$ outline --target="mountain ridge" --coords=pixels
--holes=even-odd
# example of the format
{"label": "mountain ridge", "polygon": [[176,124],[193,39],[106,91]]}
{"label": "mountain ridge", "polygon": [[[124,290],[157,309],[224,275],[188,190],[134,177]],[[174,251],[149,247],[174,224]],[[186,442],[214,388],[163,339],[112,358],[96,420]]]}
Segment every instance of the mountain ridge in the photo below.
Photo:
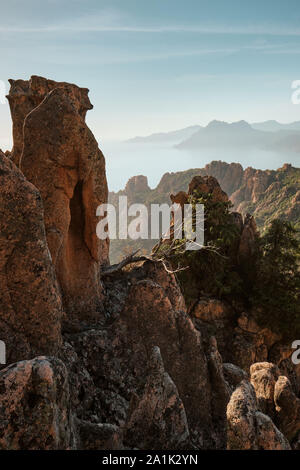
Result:
{"label": "mountain ridge", "polygon": [[233,122],[222,121],[214,119],[205,126],[196,125],[168,132],[160,132],[145,136],[137,136],[124,142],[131,144],[145,144],[162,143],[173,144],[176,148],[186,150],[195,150],[203,148],[216,147],[227,147],[231,148],[240,147],[251,147],[274,151],[285,151],[296,152],[300,151],[300,121],[291,122],[286,124],[273,120],[251,123],[244,120]]}
{"label": "mountain ridge", "polygon": [[[234,205],[234,210],[240,212],[245,216],[248,211],[255,217],[259,229],[264,230],[274,218],[291,221],[300,229],[300,169],[287,164],[276,170],[261,170],[250,167],[244,169],[240,163],[228,163],[220,161],[213,161],[202,168],[195,168],[183,171],[166,173],[162,176],[157,186],[152,189],[148,186],[147,177],[141,175],[131,178],[123,190],[109,193],[109,202],[117,206],[119,195],[128,195],[128,204],[135,203],[144,203],[147,207],[152,203],[170,203],[169,195],[184,191],[193,177],[198,175],[205,176],[213,176],[219,181],[222,188],[228,195]],[[111,240],[111,258],[112,262],[119,260],[118,256],[130,249],[130,241],[118,240]],[[149,252],[155,242],[150,240],[138,240],[134,242],[142,249]]]}

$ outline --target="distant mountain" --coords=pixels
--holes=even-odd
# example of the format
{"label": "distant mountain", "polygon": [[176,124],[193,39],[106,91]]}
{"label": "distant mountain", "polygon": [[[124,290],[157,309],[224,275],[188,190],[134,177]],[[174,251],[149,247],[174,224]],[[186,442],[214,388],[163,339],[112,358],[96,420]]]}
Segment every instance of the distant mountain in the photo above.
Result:
{"label": "distant mountain", "polygon": [[202,128],[200,125],[190,126],[185,128],[173,131],[164,133],[155,133],[148,136],[140,136],[130,139],[125,142],[129,143],[173,143],[173,144],[181,142],[183,140],[188,138],[198,131]]}
{"label": "distant mountain", "polygon": [[[245,121],[230,123],[214,120],[205,127],[199,130],[191,136],[175,146],[178,148],[186,150],[195,150],[207,148],[256,148],[273,151],[300,152],[300,131],[289,129],[282,129],[275,131],[266,131],[255,129],[250,124]],[[292,124],[296,127],[296,123]]]}
{"label": "distant mountain", "polygon": [[300,131],[300,121],[296,121],[291,123],[284,124],[279,122],[275,120],[266,120],[268,121],[261,122],[251,123],[251,127],[254,129],[269,132],[275,132],[283,130],[284,131]]}
{"label": "distant mountain", "polygon": [[256,148],[273,151],[300,152],[300,121],[296,121],[288,124],[283,124],[276,121],[272,120],[250,124],[243,120],[236,122],[230,123],[222,121],[213,120],[205,127],[198,125],[191,126],[181,129],[164,133],[155,133],[148,136],[135,137],[125,142],[132,144],[148,144],[163,143],[173,145],[180,149],[189,150],[196,150],[206,148]]}
{"label": "distant mountain", "polygon": [[179,148],[186,149],[197,149],[201,147],[234,147],[257,146],[258,143],[262,145],[264,144],[265,140],[269,138],[270,134],[253,129],[250,124],[245,121],[230,123],[214,120],[205,127],[199,130],[176,146]]}

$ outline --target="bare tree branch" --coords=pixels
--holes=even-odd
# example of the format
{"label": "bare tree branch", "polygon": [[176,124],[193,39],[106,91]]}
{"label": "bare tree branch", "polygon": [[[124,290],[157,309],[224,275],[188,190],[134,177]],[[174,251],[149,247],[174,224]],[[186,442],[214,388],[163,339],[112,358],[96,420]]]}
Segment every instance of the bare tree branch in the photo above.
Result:
{"label": "bare tree branch", "polygon": [[169,269],[167,265],[167,259],[165,256],[160,258],[155,258],[155,254],[156,254],[161,244],[161,239],[159,245],[150,256],[147,255],[135,256],[140,250],[138,250],[126,257],[119,263],[103,268],[101,275],[102,278],[112,276],[118,273],[125,267],[130,264],[133,264],[139,262],[145,261],[149,261],[155,263],[161,263],[163,266],[166,272],[170,274],[174,274],[188,269],[188,266],[182,267],[178,266],[178,268],[173,270]]}

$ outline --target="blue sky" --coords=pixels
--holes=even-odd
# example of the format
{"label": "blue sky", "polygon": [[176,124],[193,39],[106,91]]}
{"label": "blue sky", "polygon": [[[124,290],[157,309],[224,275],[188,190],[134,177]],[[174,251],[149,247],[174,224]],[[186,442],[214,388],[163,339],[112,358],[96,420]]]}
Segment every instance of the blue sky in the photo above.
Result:
{"label": "blue sky", "polygon": [[[254,0],[250,1],[224,0],[110,0],[13,0],[1,1],[0,39],[1,67],[0,79],[5,81],[9,78],[29,78],[33,73],[57,80],[70,81],[89,88],[95,109],[89,113],[88,122],[98,139],[124,138],[159,131],[166,131],[194,124],[205,124],[213,119],[257,121],[271,119],[287,122],[300,119],[300,106],[291,104],[291,82],[300,78],[300,0]],[[9,145],[11,129],[8,106],[0,104],[0,146]]]}

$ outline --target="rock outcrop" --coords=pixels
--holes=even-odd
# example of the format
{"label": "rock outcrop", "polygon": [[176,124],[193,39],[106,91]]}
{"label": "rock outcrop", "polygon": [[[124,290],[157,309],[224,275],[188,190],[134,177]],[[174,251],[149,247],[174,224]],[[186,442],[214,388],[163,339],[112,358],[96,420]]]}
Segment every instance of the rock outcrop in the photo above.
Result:
{"label": "rock outcrop", "polygon": [[[101,267],[108,262],[108,241],[96,238],[96,207],[108,200],[104,158],[85,122],[86,111],[91,108],[86,89],[33,76],[29,81],[12,81],[9,99],[13,121],[14,147],[12,154],[0,154],[0,280],[0,339],[5,341],[9,366],[0,371],[0,449],[35,450],[77,449],[88,450],[154,449],[169,450],[211,449],[287,449],[300,447],[300,416],[299,381],[290,360],[291,352],[280,336],[258,326],[239,299],[222,301],[202,291],[202,285],[195,276],[198,290],[196,302],[187,305],[174,274],[170,274],[162,263],[145,261],[101,278]],[[254,219],[233,213],[228,220],[238,227],[237,242],[232,248],[234,258],[251,256],[256,231]],[[210,195],[218,207],[228,200],[215,177],[200,173],[193,178],[189,187],[189,196],[196,190]],[[242,167],[233,164],[224,169],[218,162],[210,167],[221,174],[231,191],[237,190],[243,177]],[[143,176],[131,180],[126,190],[132,196],[152,192]],[[230,182],[230,171],[236,175],[237,182]],[[265,189],[257,183],[256,195]]]}
{"label": "rock outcrop", "polygon": [[227,202],[228,198],[227,194],[221,189],[220,185],[217,180],[217,179],[211,176],[203,176],[205,177],[199,175],[194,177],[190,183],[188,189],[188,194],[192,196],[195,191],[200,193],[211,194],[213,202]]}
{"label": "rock outcrop", "polygon": [[248,260],[253,255],[255,248],[255,244],[258,237],[258,233],[254,217],[249,214],[246,214],[243,225],[240,239],[238,255],[240,259],[244,260]]}
{"label": "rock outcrop", "polygon": [[277,381],[274,388],[274,403],[276,407],[276,420],[280,429],[289,440],[292,441],[295,439],[300,430],[300,400],[295,394],[292,389],[291,383],[288,378],[284,376],[280,376]]}
{"label": "rock outcrop", "polygon": [[138,193],[151,191],[150,190],[150,188],[148,184],[148,178],[145,176],[141,175],[137,175],[129,179],[127,183],[124,191],[129,198],[131,199],[135,197]]}
{"label": "rock outcrop", "polygon": [[[37,76],[33,76],[28,80],[16,80],[10,79],[9,82],[11,86],[9,93],[7,96],[10,108],[13,126],[13,149],[11,153],[11,157],[16,165],[19,166],[21,156],[24,142],[23,129],[24,122],[27,115],[40,104],[49,93],[56,88],[65,88],[71,86],[65,82],[58,82]],[[74,98],[80,102],[79,113],[84,120],[87,110],[93,109],[88,97],[88,89],[80,88],[75,85],[72,85],[72,94]]]}
{"label": "rock outcrop", "polygon": [[64,306],[68,313],[68,318],[84,317],[97,319],[103,300],[100,278],[101,265],[108,263],[108,240],[98,240],[96,233],[96,227],[99,220],[96,215],[96,210],[99,205],[107,202],[107,188],[104,158],[93,135],[85,123],[85,114],[92,106],[88,98],[88,90],[64,83],[58,83],[34,76],[28,81],[11,81],[11,89],[8,97],[14,126],[14,146],[12,159],[18,163],[26,178],[38,188],[43,199],[45,224],[48,244],[58,281],[62,291]]}
{"label": "rock outcrop", "polygon": [[[239,163],[228,163],[220,161],[213,161],[202,168],[198,168],[172,173],[165,173],[156,188],[139,193],[137,202],[142,202],[148,206],[153,201],[161,204],[169,202],[169,195],[185,191],[192,179],[196,176],[211,176],[217,179],[220,185],[234,205],[233,209],[239,213],[245,218],[247,213],[251,213],[255,219],[259,230],[265,229],[274,218],[290,221],[299,227],[300,209],[300,195],[299,191],[300,177],[300,169],[287,164],[277,170],[258,170],[251,168],[243,169]],[[116,262],[118,253],[128,246],[128,241],[113,240],[111,244],[111,256],[112,262]],[[108,199],[114,203],[119,195],[128,195],[126,189],[117,193],[111,192]],[[139,248],[148,248],[147,241],[140,239]]]}
{"label": "rock outcrop", "polygon": [[[234,448],[246,448],[250,445],[253,448],[266,448],[273,449],[277,448],[273,437],[283,435],[286,441],[289,441],[292,446],[297,445],[299,437],[300,425],[300,399],[295,395],[290,382],[286,376],[280,375],[280,370],[276,365],[266,362],[253,364],[250,369],[251,379],[251,384],[247,381],[243,381],[234,392],[227,409],[228,424],[231,434],[228,444]],[[243,432],[242,426],[246,425],[250,428],[252,435]],[[263,430],[265,427],[270,430],[263,437]],[[258,440],[257,432],[262,433]],[[274,433],[275,425],[278,429]]]}
{"label": "rock outcrop", "polygon": [[273,364],[265,362],[267,363],[259,363],[253,364],[250,368],[251,380],[251,384],[253,385],[256,395],[258,407],[262,412],[272,417],[272,419],[275,415],[275,411],[274,396],[275,385],[280,373],[278,368]]}
{"label": "rock outcrop", "polygon": [[41,196],[38,190],[26,180],[21,172],[7,156],[0,152],[0,217],[1,221],[0,240],[0,277],[1,281],[0,300],[0,339],[5,342],[7,354],[6,362],[10,363],[22,359],[29,359],[41,354],[55,354],[62,343],[61,332],[62,304],[53,266],[47,244],[43,217],[44,213]]}
{"label": "rock outcrop", "polygon": [[144,386],[140,396],[134,394],[131,400],[124,432],[124,441],[134,446],[139,449],[150,449],[154,448],[165,449],[185,449],[188,444],[189,434],[189,430],[185,410],[177,389],[174,383],[170,377],[165,371],[159,348],[155,346],[150,357],[148,368],[149,372]]}
{"label": "rock outcrop", "polygon": [[88,422],[81,420],[78,424],[79,434],[80,438],[78,447],[82,450],[96,450],[94,451],[103,450],[123,450],[122,438],[120,428],[114,425],[103,423],[99,424]]}
{"label": "rock outcrop", "polygon": [[[75,350],[79,360],[91,376],[98,390],[99,412],[99,422],[108,422],[117,426],[125,427],[126,446],[142,446],[151,445],[155,448],[160,448],[164,435],[166,439],[164,448],[174,449],[175,440],[181,447],[188,428],[190,437],[184,441],[187,448],[226,448],[226,408],[229,398],[229,390],[224,378],[221,359],[214,341],[207,345],[185,312],[184,301],[174,278],[158,267],[154,270],[152,265],[145,263],[144,265],[122,274],[117,283],[106,284],[111,296],[106,308],[110,311],[117,300],[120,309],[118,313],[113,307],[113,314],[106,329],[96,329],[76,334],[68,335],[68,340]],[[148,437],[146,432],[141,430],[141,416],[147,415],[147,427],[155,426],[151,420],[156,420],[158,433]],[[153,407],[155,401],[162,413],[156,414]],[[162,368],[157,348],[159,348],[164,367]],[[131,431],[135,425],[137,430],[136,437]]]}
{"label": "rock outcrop", "polygon": [[285,344],[281,336],[267,328],[261,328],[254,319],[254,312],[242,312],[238,315],[236,310],[226,302],[211,298],[203,297],[194,305],[191,311],[191,315],[194,319],[196,327],[205,334],[213,331],[218,343],[218,348],[222,356],[224,363],[230,363],[242,369],[248,374],[252,364],[259,363],[269,362],[270,360],[278,366],[281,375],[286,375],[292,383],[294,392],[298,393],[300,381],[299,380],[299,366],[293,365],[291,358],[293,350],[289,344]]}
{"label": "rock outcrop", "polygon": [[253,387],[249,382],[243,381],[233,393],[227,408],[228,436],[228,449],[233,450],[289,450],[290,446],[287,440],[281,432],[276,427],[270,418],[266,415],[258,411],[256,397]]}
{"label": "rock outcrop", "polygon": [[0,450],[11,450],[46,450],[69,449],[75,447],[75,434],[70,410],[69,395],[68,374],[65,366],[59,359],[40,356],[30,361],[23,361],[11,365],[0,372]]}

